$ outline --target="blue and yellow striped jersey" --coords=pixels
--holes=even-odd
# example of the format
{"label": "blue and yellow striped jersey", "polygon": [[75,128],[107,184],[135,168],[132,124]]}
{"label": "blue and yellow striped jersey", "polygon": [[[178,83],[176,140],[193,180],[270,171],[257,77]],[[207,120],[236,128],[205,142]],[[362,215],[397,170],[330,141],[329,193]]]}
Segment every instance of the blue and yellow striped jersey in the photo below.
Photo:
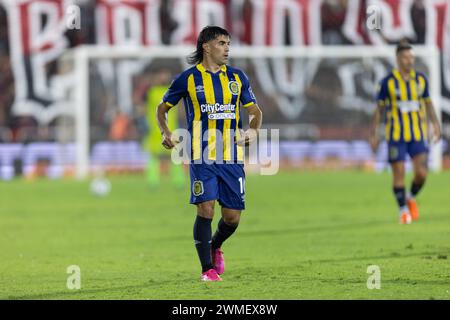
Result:
{"label": "blue and yellow striped jersey", "polygon": [[397,69],[393,69],[391,73],[380,82],[377,98],[378,102],[386,107],[386,140],[404,142],[427,140],[427,126],[425,101],[430,98],[429,94],[428,81],[425,75],[412,69],[408,82],[404,80]]}
{"label": "blue and yellow striped jersey", "polygon": [[235,143],[239,137],[239,129],[242,129],[242,121],[240,115],[240,108],[256,104],[256,99],[253,93],[247,77],[243,71],[224,65],[216,74],[207,70],[199,64],[188,69],[176,77],[163,98],[163,102],[172,107],[183,99],[186,111],[189,132],[190,132],[192,150],[191,159],[195,161],[201,159],[230,161],[239,162],[244,160],[243,149]]}

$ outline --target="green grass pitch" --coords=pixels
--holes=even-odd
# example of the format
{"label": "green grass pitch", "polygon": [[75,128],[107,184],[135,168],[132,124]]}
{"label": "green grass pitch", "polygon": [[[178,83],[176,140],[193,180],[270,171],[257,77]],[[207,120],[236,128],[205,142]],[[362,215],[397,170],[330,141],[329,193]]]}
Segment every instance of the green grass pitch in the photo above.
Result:
{"label": "green grass pitch", "polygon": [[[226,269],[222,283],[204,283],[199,280],[200,272],[192,235],[195,207],[187,203],[189,188],[174,191],[167,181],[158,190],[149,190],[140,176],[112,178],[113,191],[107,198],[96,198],[90,194],[88,184],[69,180],[28,182],[20,180],[0,183],[0,299],[414,299],[450,299],[450,264],[447,258],[450,253],[450,172],[431,174],[419,199],[421,220],[408,226],[398,225],[397,210],[390,186],[390,175],[356,172],[282,172],[275,176],[249,176],[247,180],[246,210],[237,233],[224,246]],[[67,268],[70,264],[81,267],[81,290],[67,290]],[[381,271],[381,289],[367,290],[368,265],[378,265]],[[216,206],[215,228],[220,212]]]}

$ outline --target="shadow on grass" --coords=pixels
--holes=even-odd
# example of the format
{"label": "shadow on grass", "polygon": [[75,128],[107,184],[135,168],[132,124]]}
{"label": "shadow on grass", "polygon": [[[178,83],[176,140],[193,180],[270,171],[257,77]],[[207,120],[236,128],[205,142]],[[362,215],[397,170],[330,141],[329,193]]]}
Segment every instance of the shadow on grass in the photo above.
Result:
{"label": "shadow on grass", "polygon": [[[177,284],[181,282],[186,283],[190,282],[195,283],[199,281],[195,278],[188,278],[186,279],[181,279],[166,281],[147,280],[145,283],[141,284],[124,286],[90,289],[70,290],[69,289],[62,291],[24,295],[0,297],[0,300],[20,300],[61,299],[72,296],[70,299],[76,300],[83,299],[103,300],[106,298],[98,297],[89,297],[90,294],[93,294],[109,292],[115,292],[119,291],[124,292],[124,299],[130,299],[130,292],[126,291],[132,291],[154,287],[158,287],[173,284]],[[111,298],[111,300],[115,300],[118,298]],[[146,298],[141,298],[142,300]]]}
{"label": "shadow on grass", "polygon": [[[336,231],[358,229],[366,227],[374,227],[384,225],[392,225],[392,221],[371,221],[369,222],[355,223],[339,224],[335,224],[316,226],[309,226],[292,228],[280,229],[270,229],[252,230],[240,231],[238,236],[241,237],[275,236],[280,235],[302,234],[314,232],[319,232]],[[190,241],[193,237],[186,235],[181,236],[174,236],[162,238],[154,239],[156,240],[173,241],[189,240]]]}
{"label": "shadow on grass", "polygon": [[436,259],[444,253],[449,254],[450,252],[441,251],[437,252],[414,252],[403,254],[396,252],[391,252],[383,255],[371,256],[361,256],[347,257],[334,259],[330,259],[308,260],[302,262],[305,263],[327,263],[342,262],[346,262],[361,261],[368,260],[367,265],[371,264],[375,264],[374,260],[393,259],[398,259],[414,257],[420,257],[420,255],[423,259],[427,259],[431,260],[434,256]]}

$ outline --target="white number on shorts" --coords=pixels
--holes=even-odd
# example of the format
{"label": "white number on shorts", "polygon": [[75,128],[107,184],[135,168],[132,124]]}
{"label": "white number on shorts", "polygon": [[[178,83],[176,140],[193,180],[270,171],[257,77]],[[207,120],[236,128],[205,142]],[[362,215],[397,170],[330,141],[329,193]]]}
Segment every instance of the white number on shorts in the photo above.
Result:
{"label": "white number on shorts", "polygon": [[241,178],[240,176],[239,180],[240,184],[240,191],[242,195],[245,191],[245,181],[242,176]]}

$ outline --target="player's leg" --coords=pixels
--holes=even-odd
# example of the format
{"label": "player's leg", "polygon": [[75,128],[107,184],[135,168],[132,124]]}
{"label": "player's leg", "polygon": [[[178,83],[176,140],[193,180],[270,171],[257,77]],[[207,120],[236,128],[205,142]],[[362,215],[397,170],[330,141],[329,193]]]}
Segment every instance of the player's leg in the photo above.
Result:
{"label": "player's leg", "polygon": [[411,217],[408,209],[406,205],[405,175],[406,144],[397,142],[389,142],[388,147],[388,152],[389,162],[391,166],[393,178],[393,192],[397,202],[399,208],[400,216],[400,223],[405,224],[409,224],[411,221]]}
{"label": "player's leg", "polygon": [[160,161],[159,156],[155,155],[150,157],[147,163],[146,170],[147,183],[152,187],[155,187],[159,185],[160,181]]}
{"label": "player's leg", "polygon": [[212,259],[213,265],[218,274],[223,274],[224,272],[225,263],[223,255],[223,251],[221,249],[222,245],[236,230],[239,224],[241,214],[241,210],[230,209],[222,207],[222,216],[218,223],[217,229],[212,239]]}
{"label": "player's leg", "polygon": [[197,216],[194,225],[194,231],[193,233],[195,244],[202,268],[202,274],[201,279],[204,281],[221,281],[220,277],[213,265],[211,252],[212,232],[211,224],[214,216],[214,211],[215,199],[197,204]]}
{"label": "player's leg", "polygon": [[403,161],[392,162],[391,165],[393,176],[393,192],[397,202],[399,208],[400,216],[400,223],[405,224],[409,224],[411,221],[411,217],[408,209],[406,205],[406,198],[405,181],[404,183],[405,177],[405,162]]}
{"label": "player's leg", "polygon": [[241,211],[245,209],[245,173],[242,165],[238,164],[224,164],[220,166],[219,173],[219,204],[221,205],[222,217],[219,222],[217,231],[214,237],[212,246],[215,248],[220,248],[223,242],[231,236],[235,231],[240,221]]}
{"label": "player's leg", "polygon": [[241,213],[245,208],[244,197],[245,199],[245,173],[242,164],[224,164],[219,166],[219,203],[222,208],[222,217],[219,222],[218,226],[213,238],[212,249],[213,264],[217,272],[220,274],[224,272],[224,264],[223,253],[221,249],[222,245],[236,230],[239,224]]}
{"label": "player's leg", "polygon": [[410,191],[411,196],[414,197],[417,195],[424,185],[427,177],[428,171],[428,157],[426,153],[422,153],[422,154],[417,155],[412,159],[413,161],[413,165],[414,175]]}
{"label": "player's leg", "polygon": [[417,204],[415,198],[424,185],[427,177],[428,171],[428,150],[424,142],[413,142],[410,147],[409,153],[412,159],[414,175],[413,179],[407,198],[407,204],[413,220],[417,220],[419,217],[419,212]]}
{"label": "player's leg", "polygon": [[175,164],[171,161],[169,159],[170,172],[172,183],[178,188],[183,188],[185,181],[185,176],[184,169],[182,164]]}
{"label": "player's leg", "polygon": [[199,259],[201,263],[202,269],[202,274],[213,268],[211,256],[211,252],[212,230],[211,226],[212,220],[214,216],[214,210],[215,200],[210,200],[212,201],[207,201],[197,204],[197,214],[196,219],[194,224],[193,235]]}
{"label": "player's leg", "polygon": [[214,249],[221,248],[222,244],[235,232],[239,224],[241,214],[241,210],[230,209],[222,207],[221,212],[223,217],[219,220],[217,229],[213,237],[212,242],[212,248]]}
{"label": "player's leg", "polygon": [[205,281],[220,281],[221,279],[213,267],[211,255],[211,250],[212,232],[211,225],[214,214],[215,199],[218,199],[218,183],[215,171],[205,165],[200,165],[190,164],[191,186],[191,203],[197,205],[197,214],[193,230],[194,242],[202,268],[202,275],[201,279]]}
{"label": "player's leg", "polygon": [[150,187],[156,187],[160,184],[161,178],[161,164],[162,156],[164,152],[160,141],[161,137],[159,132],[148,135],[145,139],[143,143],[144,148],[149,152],[149,159],[147,163],[146,170],[146,176],[147,182]]}

